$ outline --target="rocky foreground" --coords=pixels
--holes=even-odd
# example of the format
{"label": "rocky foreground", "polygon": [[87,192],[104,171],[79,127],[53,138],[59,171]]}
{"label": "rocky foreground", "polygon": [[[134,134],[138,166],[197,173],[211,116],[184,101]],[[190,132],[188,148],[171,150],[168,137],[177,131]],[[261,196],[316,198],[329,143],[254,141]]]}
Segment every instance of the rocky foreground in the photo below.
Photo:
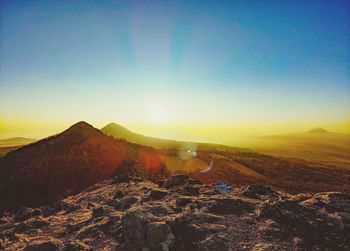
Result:
{"label": "rocky foreground", "polygon": [[203,185],[198,181],[183,175],[176,175],[158,184],[128,176],[116,177],[93,186],[76,195],[50,205],[37,208],[22,208],[15,214],[4,214],[0,220],[0,250],[23,250],[27,251],[38,250],[163,250],[311,250],[350,250],[350,199],[347,195],[335,192],[292,195],[277,191],[262,185],[255,185],[235,187],[227,194],[223,194],[212,185]]}

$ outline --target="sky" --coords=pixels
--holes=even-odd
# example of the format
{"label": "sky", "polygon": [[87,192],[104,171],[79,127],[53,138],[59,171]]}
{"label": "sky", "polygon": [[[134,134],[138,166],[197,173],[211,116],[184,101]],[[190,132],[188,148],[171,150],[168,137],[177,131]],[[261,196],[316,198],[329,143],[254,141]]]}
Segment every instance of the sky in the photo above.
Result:
{"label": "sky", "polygon": [[1,1],[0,24],[0,138],[19,136],[41,138],[58,132],[83,119],[99,129],[110,122],[115,122],[141,133],[159,137],[218,141],[242,134],[257,135],[301,131],[321,126],[333,131],[350,133],[350,5],[348,1],[113,1]]}

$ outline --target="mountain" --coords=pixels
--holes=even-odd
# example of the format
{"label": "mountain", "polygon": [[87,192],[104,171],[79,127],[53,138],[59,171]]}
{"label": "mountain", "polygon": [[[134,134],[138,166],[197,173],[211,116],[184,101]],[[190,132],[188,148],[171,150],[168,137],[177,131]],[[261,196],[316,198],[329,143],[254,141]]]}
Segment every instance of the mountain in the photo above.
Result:
{"label": "mountain", "polygon": [[17,146],[26,145],[34,142],[37,140],[33,139],[20,137],[13,137],[15,138],[0,139],[0,147],[8,147]]}
{"label": "mountain", "polygon": [[130,142],[134,143],[145,142],[147,141],[147,137],[143,136],[143,135],[132,132],[126,128],[118,124],[114,123],[109,123],[109,124],[102,128],[101,131],[107,135],[110,135],[116,138],[124,139],[129,141]]}
{"label": "mountain", "polygon": [[215,150],[219,148],[225,150],[243,150],[245,149],[226,146],[225,145],[204,143],[192,142],[179,141],[175,140],[163,139],[145,136],[131,131],[120,125],[115,123],[110,123],[101,129],[102,132],[115,138],[120,139],[124,139],[128,141],[133,143],[152,147],[158,149],[167,149],[171,148],[182,149],[187,149],[195,147],[196,149],[207,150]]}
{"label": "mountain", "polygon": [[0,201],[7,203],[0,203],[0,211],[6,209],[14,209],[24,205],[34,206],[50,202],[69,194],[76,193],[89,186],[104,179],[112,176],[120,166],[124,166],[124,171],[127,172],[132,168],[129,159],[142,164],[143,169],[137,169],[137,174],[147,177],[151,176],[156,177],[162,170],[161,162],[154,150],[147,147],[139,146],[129,143],[124,140],[117,140],[104,134],[99,130],[84,122],[79,122],[66,130],[59,134],[36,142],[9,153],[0,160]]}
{"label": "mountain", "polygon": [[350,134],[346,134],[330,132],[322,128],[315,128],[307,132],[290,134],[274,135],[266,136],[260,139],[259,143],[255,147],[251,148],[256,151],[277,156],[282,156],[303,159],[327,163],[333,166],[340,166],[346,168],[350,168]]}
{"label": "mountain", "polygon": [[313,129],[312,129],[309,131],[307,132],[312,133],[328,133],[328,131],[322,128],[318,127]]}
{"label": "mountain", "polygon": [[156,251],[160,250],[181,251],[191,250],[195,251],[264,250],[347,250],[350,245],[349,233],[350,229],[349,215],[350,211],[350,197],[342,193],[332,192],[305,194],[289,194],[271,187],[258,184],[246,186],[235,186],[227,192],[218,188],[215,184],[205,185],[195,179],[182,175],[175,175],[158,184],[144,179],[127,176],[121,176],[106,180],[75,195],[40,208],[22,208],[14,214],[7,214],[0,218],[0,250],[54,250],[58,251],[75,250],[145,250]]}

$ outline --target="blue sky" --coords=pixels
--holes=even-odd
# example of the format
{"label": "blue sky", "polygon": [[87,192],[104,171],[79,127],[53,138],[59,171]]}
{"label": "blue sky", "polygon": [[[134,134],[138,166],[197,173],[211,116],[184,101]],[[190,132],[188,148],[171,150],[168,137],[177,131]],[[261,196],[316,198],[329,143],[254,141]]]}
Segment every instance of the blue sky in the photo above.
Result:
{"label": "blue sky", "polygon": [[146,125],[223,125],[242,126],[249,125],[274,126],[323,125],[338,124],[335,128],[343,131],[349,129],[350,109],[350,78],[349,74],[350,58],[350,4],[345,1],[19,1],[1,1],[0,86],[0,116],[3,136],[9,134],[9,130],[41,130],[39,126],[52,127],[59,124],[62,128],[78,120],[86,120],[97,126],[113,121],[140,128]]}

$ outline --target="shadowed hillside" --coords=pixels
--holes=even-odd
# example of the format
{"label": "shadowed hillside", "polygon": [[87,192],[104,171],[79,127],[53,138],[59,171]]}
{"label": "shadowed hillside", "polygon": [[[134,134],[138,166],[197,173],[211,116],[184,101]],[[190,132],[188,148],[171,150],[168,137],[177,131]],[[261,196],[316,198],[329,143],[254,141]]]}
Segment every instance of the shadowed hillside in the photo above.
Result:
{"label": "shadowed hillside", "polygon": [[[5,203],[1,203],[0,209],[9,209],[18,207],[24,205],[38,205],[55,200],[60,197],[80,191],[84,188],[106,178],[111,176],[120,165],[129,158],[140,162],[145,169],[145,172],[155,172],[161,168],[161,162],[154,150],[144,147],[130,144],[124,140],[117,140],[104,134],[90,125],[84,122],[79,122],[60,134],[56,135],[21,148],[6,155],[0,162],[0,201]],[[144,174],[144,176],[149,178],[149,175]]]}

